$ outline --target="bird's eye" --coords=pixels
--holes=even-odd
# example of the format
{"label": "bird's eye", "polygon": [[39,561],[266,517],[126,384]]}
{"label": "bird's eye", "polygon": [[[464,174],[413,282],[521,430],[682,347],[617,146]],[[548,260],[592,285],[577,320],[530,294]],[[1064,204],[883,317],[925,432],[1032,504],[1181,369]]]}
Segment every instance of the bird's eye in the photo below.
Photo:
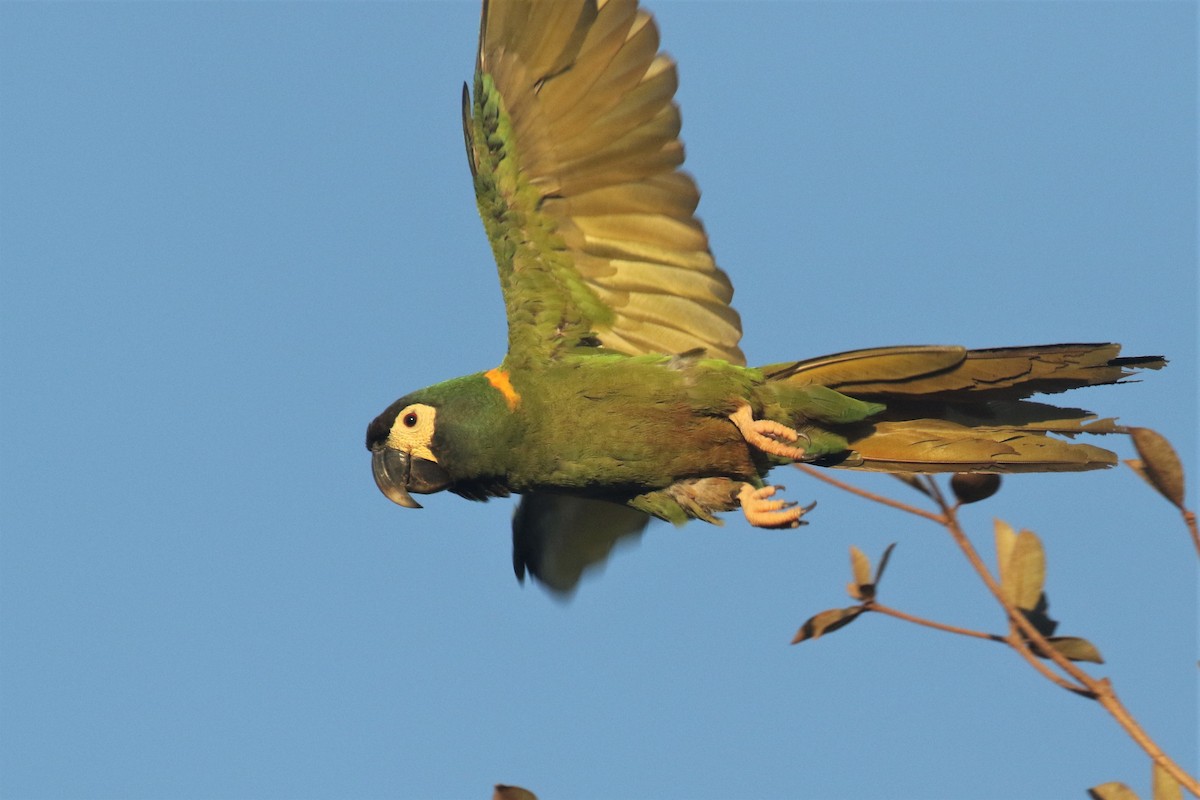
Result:
{"label": "bird's eye", "polygon": [[416,413],[410,412],[403,417],[403,424],[410,429],[416,426],[418,419]]}

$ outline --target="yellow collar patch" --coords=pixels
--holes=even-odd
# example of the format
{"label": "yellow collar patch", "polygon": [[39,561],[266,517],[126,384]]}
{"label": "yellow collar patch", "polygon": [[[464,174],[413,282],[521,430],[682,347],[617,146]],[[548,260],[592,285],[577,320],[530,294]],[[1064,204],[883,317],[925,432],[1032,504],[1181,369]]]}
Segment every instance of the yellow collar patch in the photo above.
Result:
{"label": "yellow collar patch", "polygon": [[521,398],[512,385],[509,374],[510,373],[498,367],[487,371],[484,375],[488,382],[503,395],[510,410],[513,411],[520,404]]}

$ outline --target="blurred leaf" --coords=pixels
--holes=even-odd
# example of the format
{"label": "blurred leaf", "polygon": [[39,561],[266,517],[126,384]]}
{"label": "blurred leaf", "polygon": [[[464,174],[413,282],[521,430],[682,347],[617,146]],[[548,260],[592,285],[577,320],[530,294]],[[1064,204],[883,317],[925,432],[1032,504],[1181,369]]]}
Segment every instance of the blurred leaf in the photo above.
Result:
{"label": "blurred leaf", "polygon": [[1163,768],[1155,762],[1153,766],[1152,783],[1152,800],[1182,800],[1183,795],[1181,785]]}
{"label": "blurred leaf", "polygon": [[994,522],[994,527],[999,578],[1004,596],[1010,603],[1014,602],[1015,592],[1013,581],[1009,568],[1009,561],[1016,542],[1016,534],[1008,524],[997,518]]}
{"label": "blurred leaf", "polygon": [[1105,663],[1096,647],[1086,639],[1075,637],[1048,637],[1048,641],[1054,649],[1072,661],[1082,661],[1100,664]]}
{"label": "blurred leaf", "polygon": [[893,477],[925,495],[930,497],[929,492],[920,476],[910,474],[896,473],[888,473]]}
{"label": "blurred leaf", "polygon": [[861,605],[848,608],[826,610],[808,619],[794,637],[791,643],[795,644],[820,637],[826,633],[830,633],[848,624],[863,612]]}
{"label": "blurred leaf", "polygon": [[871,570],[869,558],[858,548],[852,545],[850,549],[853,577],[856,584],[860,587],[867,585],[871,583]]}
{"label": "blurred leaf", "polygon": [[1124,462],[1135,474],[1148,484],[1151,488],[1155,488],[1153,483],[1146,471],[1144,462],[1140,459],[1125,459]]}
{"label": "blurred leaf", "polygon": [[1165,498],[1183,511],[1185,487],[1182,465],[1174,449],[1167,439],[1152,429],[1141,427],[1132,427],[1129,432],[1142,463],[1139,471]]}
{"label": "blurred leaf", "polygon": [[992,496],[999,490],[1001,483],[1000,475],[992,473],[955,473],[950,480],[950,487],[960,503],[967,504],[980,501]]}
{"label": "blurred leaf", "polygon": [[1031,610],[1036,608],[1041,597],[1045,578],[1045,560],[1044,551],[1039,538],[1030,531],[1022,530],[1017,536],[1008,559],[1008,574],[1012,589],[1012,600],[1017,607],[1024,610]]}
{"label": "blurred leaf", "polygon": [[1138,795],[1124,783],[1118,782],[1110,782],[1090,788],[1088,791],[1089,796],[1094,800],[1139,800]]}
{"label": "blurred leaf", "polygon": [[494,786],[493,800],[538,800],[535,794],[521,787],[498,784]]}
{"label": "blurred leaf", "polygon": [[889,561],[891,554],[897,544],[894,542],[887,546],[880,560],[880,562],[875,575],[874,582],[876,586],[880,583],[885,569]]}

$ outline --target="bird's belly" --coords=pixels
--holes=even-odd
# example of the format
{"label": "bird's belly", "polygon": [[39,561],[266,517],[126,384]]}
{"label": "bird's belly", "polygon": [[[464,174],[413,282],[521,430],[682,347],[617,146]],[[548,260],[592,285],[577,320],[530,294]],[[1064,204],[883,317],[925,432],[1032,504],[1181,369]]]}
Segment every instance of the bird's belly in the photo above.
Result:
{"label": "bird's belly", "polygon": [[697,412],[682,402],[657,402],[643,405],[582,395],[565,402],[531,426],[524,439],[526,487],[513,487],[520,491],[535,488],[550,488],[604,494],[615,492],[639,493],[661,488],[689,478],[722,476],[747,481],[758,474],[751,452],[733,424],[725,418]]}

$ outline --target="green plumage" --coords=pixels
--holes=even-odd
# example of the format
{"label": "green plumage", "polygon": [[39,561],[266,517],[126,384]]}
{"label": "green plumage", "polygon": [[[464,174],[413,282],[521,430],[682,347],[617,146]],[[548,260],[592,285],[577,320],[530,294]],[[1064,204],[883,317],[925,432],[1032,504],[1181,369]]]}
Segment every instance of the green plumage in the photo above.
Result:
{"label": "green plumage", "polygon": [[674,63],[661,52],[654,20],[632,0],[484,0],[474,91],[464,91],[463,125],[479,209],[497,264],[508,320],[508,352],[501,367],[432,386],[395,401],[367,430],[376,478],[383,493],[401,505],[416,506],[410,494],[450,490],[474,500],[517,492],[524,495],[514,519],[514,566],[521,577],[527,568],[553,589],[570,592],[587,566],[604,559],[618,539],[640,533],[649,514],[678,523],[742,507],[753,524],[794,523],[800,514],[755,516],[748,505],[772,468],[799,458],[822,466],[902,472],[1026,472],[1093,469],[1116,463],[1113,453],[1069,438],[1116,430],[1111,420],[1030,400],[1030,395],[1119,382],[1139,368],[1160,368],[1161,357],[1121,358],[1116,344],[1072,344],[970,351],[958,346],[891,347],[857,351],[754,369],[745,366],[730,279],[716,264],[695,210],[700,194],[683,165]]}

